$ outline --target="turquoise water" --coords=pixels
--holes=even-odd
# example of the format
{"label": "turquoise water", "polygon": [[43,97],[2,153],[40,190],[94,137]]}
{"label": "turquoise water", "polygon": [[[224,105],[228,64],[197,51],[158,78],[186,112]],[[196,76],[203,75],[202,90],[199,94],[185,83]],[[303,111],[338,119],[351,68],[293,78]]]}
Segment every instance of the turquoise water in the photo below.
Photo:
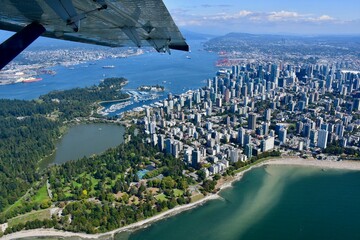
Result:
{"label": "turquoise water", "polygon": [[322,171],[321,169],[289,166],[270,166],[255,169],[245,174],[244,178],[231,188],[221,192],[222,199],[210,201],[202,206],[161,221],[131,234],[127,233],[121,233],[117,235],[116,239],[204,239],[209,240],[214,239],[360,239],[360,233],[359,229],[360,223],[360,172],[333,170]]}
{"label": "turquoise water", "polygon": [[107,149],[121,144],[124,140],[123,136],[125,131],[125,127],[113,124],[103,124],[97,123],[95,124],[84,124],[76,125],[70,128],[64,136],[59,141],[56,146],[56,150],[55,154],[44,161],[40,163],[41,167],[45,167],[51,163],[60,164],[70,160],[76,160],[85,156],[90,156],[94,154],[98,154],[103,152]]}

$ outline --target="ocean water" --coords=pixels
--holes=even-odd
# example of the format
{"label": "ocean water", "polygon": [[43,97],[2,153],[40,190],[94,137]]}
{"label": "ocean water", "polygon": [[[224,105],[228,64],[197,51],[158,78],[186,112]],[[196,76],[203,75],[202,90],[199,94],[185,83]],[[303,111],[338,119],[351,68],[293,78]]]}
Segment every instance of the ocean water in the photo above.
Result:
{"label": "ocean water", "polygon": [[[217,55],[202,50],[202,41],[189,41],[192,52],[171,51],[171,55],[155,53],[147,53],[142,55],[125,58],[111,59],[106,59],[90,62],[69,67],[57,66],[50,68],[57,72],[55,76],[47,75],[40,75],[43,79],[42,81],[24,84],[24,83],[0,86],[0,98],[15,99],[34,99],[53,90],[63,90],[78,87],[92,86],[99,83],[102,79],[110,77],[124,77],[128,79],[130,83],[124,89],[135,89],[141,85],[152,85],[157,84],[165,86],[165,91],[163,95],[167,96],[168,93],[177,94],[182,93],[190,89],[196,89],[205,85],[205,80],[214,76],[217,69],[215,66]],[[116,67],[109,69],[104,69],[103,66],[113,65]]]}
{"label": "ocean water", "polygon": [[119,233],[115,239],[158,239],[202,239],[206,240],[219,239],[319,239],[360,239],[360,233],[359,229],[360,223],[360,172],[353,171],[333,170],[323,171],[317,168],[286,166],[268,166],[255,169],[245,174],[242,180],[235,183],[232,187],[221,192],[222,199],[209,201],[204,205],[164,220],[155,223],[143,229],[130,233]]}

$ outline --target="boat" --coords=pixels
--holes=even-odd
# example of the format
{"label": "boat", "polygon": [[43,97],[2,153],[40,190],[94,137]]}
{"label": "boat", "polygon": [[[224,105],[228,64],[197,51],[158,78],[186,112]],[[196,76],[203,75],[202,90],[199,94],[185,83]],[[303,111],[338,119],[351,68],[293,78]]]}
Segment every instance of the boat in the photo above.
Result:
{"label": "boat", "polygon": [[27,78],[22,81],[24,83],[28,83],[41,81],[43,79],[41,78],[29,77],[31,78]]}
{"label": "boat", "polygon": [[102,68],[107,69],[115,68],[115,66],[113,65],[105,65],[107,66],[103,66]]}
{"label": "boat", "polygon": [[41,78],[30,77],[28,78],[21,78],[16,82],[28,83],[41,81],[43,79]]}

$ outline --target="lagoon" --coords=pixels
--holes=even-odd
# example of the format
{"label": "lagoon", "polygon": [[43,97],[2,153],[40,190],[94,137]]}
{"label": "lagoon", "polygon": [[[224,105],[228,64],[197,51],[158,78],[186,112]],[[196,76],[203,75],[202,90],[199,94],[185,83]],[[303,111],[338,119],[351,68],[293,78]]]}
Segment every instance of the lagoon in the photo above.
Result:
{"label": "lagoon", "polygon": [[51,163],[56,164],[61,164],[66,162],[70,160],[76,160],[85,156],[88,157],[94,154],[99,154],[103,152],[109,148],[115,147],[120,144],[124,142],[124,136],[125,128],[122,126],[114,124],[96,123],[91,124],[81,124],[70,127],[69,129],[56,145],[56,152],[42,163],[41,162],[41,166],[46,166]]}

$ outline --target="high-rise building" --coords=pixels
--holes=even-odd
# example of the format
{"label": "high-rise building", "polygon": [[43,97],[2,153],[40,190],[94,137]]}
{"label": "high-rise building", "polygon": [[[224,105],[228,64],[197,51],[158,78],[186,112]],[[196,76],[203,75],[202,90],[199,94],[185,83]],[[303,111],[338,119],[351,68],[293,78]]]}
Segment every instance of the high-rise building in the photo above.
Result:
{"label": "high-rise building", "polygon": [[323,123],[320,125],[320,129],[322,129],[328,131],[329,129],[329,125],[327,123]]}
{"label": "high-rise building", "polygon": [[353,108],[354,111],[360,111],[360,98],[356,98],[354,101]]}
{"label": "high-rise building", "polygon": [[282,143],[286,143],[287,137],[287,129],[285,128],[281,128],[279,131],[279,141]]}
{"label": "high-rise building", "polygon": [[230,100],[230,96],[231,94],[228,88],[225,90],[224,97],[224,99],[227,104]]}
{"label": "high-rise building", "polygon": [[271,121],[271,113],[272,113],[271,109],[267,109],[265,112],[264,117],[265,121]]}
{"label": "high-rise building", "polygon": [[344,125],[342,124],[336,124],[336,134],[340,137],[338,138],[342,138],[344,134]]}
{"label": "high-rise building", "polygon": [[160,151],[163,151],[165,147],[165,145],[164,140],[165,142],[164,137],[165,139],[164,135],[160,134],[159,136],[158,134],[158,144]]}
{"label": "high-rise building", "polygon": [[277,80],[279,76],[279,72],[278,67],[276,64],[272,64],[271,66],[271,70],[270,81],[276,83],[277,85]]}
{"label": "high-rise building", "polygon": [[168,137],[165,141],[165,150],[167,154],[172,154],[172,149],[173,151],[172,146],[172,140],[169,138]]}
{"label": "high-rise building", "polygon": [[303,123],[300,121],[296,123],[296,133],[299,134],[302,132],[303,128]]}
{"label": "high-rise building", "polygon": [[330,74],[328,77],[327,75],[326,81],[326,85],[325,86],[328,91],[331,91],[332,89],[332,78]]}
{"label": "high-rise building", "polygon": [[175,141],[172,145],[172,155],[176,158],[180,157],[179,156],[180,145],[178,141]]}
{"label": "high-rise building", "polygon": [[284,127],[286,126],[282,123],[277,123],[275,127],[275,133],[278,134],[279,134],[280,129],[286,128]]}
{"label": "high-rise building", "polygon": [[323,122],[323,118],[321,117],[317,117],[315,121],[317,129],[318,128],[319,128]]}
{"label": "high-rise building", "polygon": [[254,113],[249,113],[248,122],[248,129],[255,130],[256,128],[256,123],[257,115]]}
{"label": "high-rise building", "polygon": [[317,146],[324,149],[327,147],[328,133],[328,131],[321,129],[318,132],[318,139]]}
{"label": "high-rise building", "polygon": [[266,138],[265,138],[261,141],[260,148],[261,146],[261,151],[264,152],[271,150],[274,148],[274,137],[270,137],[270,136]]}
{"label": "high-rise building", "polygon": [[262,124],[263,135],[268,135],[269,131],[269,123],[266,122]]}
{"label": "high-rise building", "polygon": [[303,136],[307,138],[311,137],[310,136],[311,124],[309,123],[305,123],[303,126]]}
{"label": "high-rise building", "polygon": [[149,130],[150,134],[155,134],[156,132],[156,123],[154,122],[150,122],[149,125]]}
{"label": "high-rise building", "polygon": [[245,146],[244,145],[245,129],[241,127],[238,131],[238,142],[241,146]]}
{"label": "high-rise building", "polygon": [[234,149],[230,150],[230,162],[234,163],[238,161],[239,157],[239,150],[237,149]]}
{"label": "high-rise building", "polygon": [[241,87],[241,94],[243,97],[247,97],[247,91],[248,93],[247,86],[248,85],[245,85]]}
{"label": "high-rise building", "polygon": [[155,146],[158,144],[158,138],[157,134],[152,134],[151,137],[151,141],[154,147]]}
{"label": "high-rise building", "polygon": [[311,129],[310,132],[310,143],[312,146],[316,146],[316,145],[318,138],[318,133],[315,129]]}
{"label": "high-rise building", "polygon": [[221,108],[222,106],[222,99],[221,98],[217,98],[216,101],[216,106]]}
{"label": "high-rise building", "polygon": [[186,101],[186,106],[191,109],[192,107],[192,99],[190,98],[189,97]]}
{"label": "high-rise building", "polygon": [[252,148],[253,150],[252,144],[246,144],[245,147],[245,154],[248,158],[249,159],[253,158],[252,157]]}
{"label": "high-rise building", "polygon": [[186,151],[184,154],[184,162],[187,163],[192,163],[192,153],[190,151]]}
{"label": "high-rise building", "polygon": [[192,152],[192,165],[194,168],[198,168],[198,166],[201,161],[201,153],[199,149],[194,149]]}
{"label": "high-rise building", "polygon": [[195,120],[196,124],[200,124],[201,122],[201,114],[199,113],[198,112],[195,116]]}
{"label": "high-rise building", "polygon": [[298,149],[299,151],[303,151],[304,147],[304,142],[303,141],[299,141]]}
{"label": "high-rise building", "polygon": [[207,82],[207,88],[210,89],[211,88],[213,84],[211,79],[208,79]]}

